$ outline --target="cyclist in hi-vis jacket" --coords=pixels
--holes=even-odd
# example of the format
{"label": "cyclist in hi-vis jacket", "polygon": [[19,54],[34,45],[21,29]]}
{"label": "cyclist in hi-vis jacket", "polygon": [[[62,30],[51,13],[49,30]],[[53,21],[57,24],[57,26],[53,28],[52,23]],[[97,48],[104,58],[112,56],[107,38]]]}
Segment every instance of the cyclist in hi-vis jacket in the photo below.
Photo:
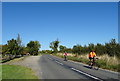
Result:
{"label": "cyclist in hi-vis jacket", "polygon": [[96,58],[96,53],[93,51],[91,51],[88,56],[91,62],[92,60],[94,63],[95,56]]}

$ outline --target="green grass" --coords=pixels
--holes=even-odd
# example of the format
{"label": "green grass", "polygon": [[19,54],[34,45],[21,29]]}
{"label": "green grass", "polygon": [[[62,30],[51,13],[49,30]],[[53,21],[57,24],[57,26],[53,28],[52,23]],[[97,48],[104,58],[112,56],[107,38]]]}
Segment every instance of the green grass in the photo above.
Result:
{"label": "green grass", "polygon": [[2,65],[0,65],[0,81],[1,81],[2,77]]}
{"label": "green grass", "polygon": [[2,79],[38,79],[36,75],[35,77],[35,73],[29,68],[23,67],[24,66],[12,65],[2,65]]}

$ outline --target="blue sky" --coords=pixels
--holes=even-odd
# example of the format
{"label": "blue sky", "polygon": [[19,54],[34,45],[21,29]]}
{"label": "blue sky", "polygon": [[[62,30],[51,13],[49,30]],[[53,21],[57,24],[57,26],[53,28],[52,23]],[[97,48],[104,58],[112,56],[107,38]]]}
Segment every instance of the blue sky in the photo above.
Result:
{"label": "blue sky", "polygon": [[117,3],[113,2],[101,2],[103,3],[97,2],[96,3],[90,2],[85,2],[87,3],[79,2],[80,3],[73,2],[69,3],[67,2],[59,3],[49,2],[51,3],[44,2],[46,3],[42,2],[37,3],[33,2],[29,3],[30,2],[22,2],[14,3],[10,2],[12,3],[4,3],[2,4],[3,8],[3,12],[2,10],[3,15],[3,19],[2,38],[2,44],[6,44],[8,39],[9,40],[13,38],[16,38],[18,33],[19,33],[22,39],[23,44],[25,45],[31,40],[35,41],[35,40],[39,41],[42,46],[41,49],[50,49],[49,46],[50,43],[58,38],[60,41],[60,45],[64,45],[70,48],[74,45],[78,44],[83,45],[91,43],[97,44],[95,43],[100,43],[104,44],[105,42],[109,42],[114,37],[117,41],[118,39],[118,7]]}

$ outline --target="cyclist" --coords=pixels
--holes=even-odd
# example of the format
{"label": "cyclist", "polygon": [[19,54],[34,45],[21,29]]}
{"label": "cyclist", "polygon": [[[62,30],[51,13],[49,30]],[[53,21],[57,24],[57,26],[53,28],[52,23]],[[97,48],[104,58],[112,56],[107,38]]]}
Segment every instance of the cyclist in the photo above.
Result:
{"label": "cyclist", "polygon": [[67,61],[67,52],[65,52],[64,55],[64,61]]}
{"label": "cyclist", "polygon": [[92,50],[89,54],[88,56],[90,60],[90,61],[94,62],[96,55],[96,53]]}

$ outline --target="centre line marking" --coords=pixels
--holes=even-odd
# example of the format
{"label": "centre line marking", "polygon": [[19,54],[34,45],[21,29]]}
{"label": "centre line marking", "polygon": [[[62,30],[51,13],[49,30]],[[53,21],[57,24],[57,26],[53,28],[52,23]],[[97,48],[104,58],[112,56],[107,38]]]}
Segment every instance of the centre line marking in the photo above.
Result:
{"label": "centre line marking", "polygon": [[102,81],[104,81],[98,78],[88,74],[81,71],[74,68],[70,68],[73,70],[83,74],[92,78],[95,79]]}
{"label": "centre line marking", "polygon": [[63,65],[63,64],[57,61],[54,61],[61,65]]}
{"label": "centre line marking", "polygon": [[51,60],[52,60],[54,59],[47,57]]}

